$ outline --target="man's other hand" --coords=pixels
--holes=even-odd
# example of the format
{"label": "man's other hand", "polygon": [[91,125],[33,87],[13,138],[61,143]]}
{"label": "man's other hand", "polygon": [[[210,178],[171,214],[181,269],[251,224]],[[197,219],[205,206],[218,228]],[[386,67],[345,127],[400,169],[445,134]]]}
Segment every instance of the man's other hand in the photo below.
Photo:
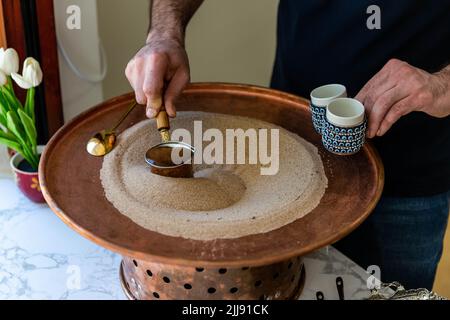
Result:
{"label": "man's other hand", "polygon": [[384,135],[399,118],[413,111],[421,111],[435,117],[445,117],[450,115],[450,96],[449,92],[450,84],[450,71],[448,67],[435,74],[431,74],[423,70],[414,67],[405,62],[396,59],[392,59],[363,87],[355,98],[360,101],[365,105],[369,123],[368,128],[368,138]]}

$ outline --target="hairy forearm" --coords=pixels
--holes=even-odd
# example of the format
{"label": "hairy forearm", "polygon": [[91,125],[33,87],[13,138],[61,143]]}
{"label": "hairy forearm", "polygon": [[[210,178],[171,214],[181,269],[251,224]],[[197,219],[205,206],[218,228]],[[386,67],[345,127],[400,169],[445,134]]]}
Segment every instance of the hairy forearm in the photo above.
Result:
{"label": "hairy forearm", "polygon": [[[449,81],[448,82],[450,82],[450,69],[450,64],[435,74],[441,77],[445,80]],[[450,85],[450,83],[449,83],[449,87]]]}
{"label": "hairy forearm", "polygon": [[446,113],[450,115],[450,65],[447,66],[435,74],[440,80],[439,82],[440,84],[439,88],[437,88],[437,92],[440,97],[441,98],[437,101],[442,105],[442,108],[448,112]]}
{"label": "hairy forearm", "polygon": [[184,43],[184,36],[187,25],[194,14],[203,2],[203,0],[153,0],[150,7],[151,21],[149,29],[149,38],[155,34],[161,37],[167,37],[172,39],[176,39],[182,43]]}

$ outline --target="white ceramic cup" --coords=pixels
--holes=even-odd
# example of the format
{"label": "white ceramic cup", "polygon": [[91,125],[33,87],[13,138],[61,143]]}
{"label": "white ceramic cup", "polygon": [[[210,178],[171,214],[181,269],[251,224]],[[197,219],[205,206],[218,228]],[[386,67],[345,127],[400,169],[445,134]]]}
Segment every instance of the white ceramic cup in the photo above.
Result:
{"label": "white ceramic cup", "polygon": [[346,87],[340,84],[328,84],[330,85],[325,85],[317,88],[312,91],[310,95],[312,105],[318,107],[328,107],[329,103],[338,98],[347,97]]}
{"label": "white ceramic cup", "polygon": [[333,125],[345,128],[355,127],[361,124],[365,121],[365,109],[363,104],[356,99],[348,98],[338,98],[328,104],[326,114],[326,119]]}
{"label": "white ceramic cup", "polygon": [[365,140],[365,132],[367,125],[367,121],[365,115],[365,109],[362,103],[354,99],[348,98],[338,98],[331,102],[327,107],[325,119],[322,132],[322,141],[326,150],[338,155],[351,155],[360,151],[364,144]]}

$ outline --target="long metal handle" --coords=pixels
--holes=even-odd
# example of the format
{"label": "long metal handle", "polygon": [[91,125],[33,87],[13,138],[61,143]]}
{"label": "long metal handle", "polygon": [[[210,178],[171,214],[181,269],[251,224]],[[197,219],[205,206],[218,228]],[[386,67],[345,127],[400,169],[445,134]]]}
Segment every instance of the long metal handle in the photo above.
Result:
{"label": "long metal handle", "polygon": [[137,104],[136,100],[133,105],[131,105],[129,109],[127,111],[121,118],[118,122],[111,130],[113,133],[127,117],[133,110],[137,105]]}

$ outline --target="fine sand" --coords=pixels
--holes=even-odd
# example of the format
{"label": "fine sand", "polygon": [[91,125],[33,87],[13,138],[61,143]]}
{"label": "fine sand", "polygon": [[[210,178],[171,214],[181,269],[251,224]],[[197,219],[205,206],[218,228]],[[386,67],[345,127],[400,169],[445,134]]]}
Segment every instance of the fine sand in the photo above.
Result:
{"label": "fine sand", "polygon": [[261,165],[194,165],[195,178],[189,179],[164,177],[152,174],[144,159],[145,152],[151,146],[160,142],[160,135],[155,129],[154,120],[147,120],[137,124],[121,134],[113,151],[105,157],[100,174],[106,197],[120,212],[144,228],[167,235],[199,240],[209,240],[240,237],[274,230],[301,218],[313,210],[319,203],[327,186],[327,180],[321,159],[315,147],[298,136],[284,129],[262,121],[242,117],[196,112],[181,112],[171,121],[172,129],[183,128],[193,132],[193,120],[203,120],[203,129],[216,128],[223,132],[227,129],[241,128],[245,130],[251,128],[279,129],[279,170],[276,175],[266,176],[260,174]]}

